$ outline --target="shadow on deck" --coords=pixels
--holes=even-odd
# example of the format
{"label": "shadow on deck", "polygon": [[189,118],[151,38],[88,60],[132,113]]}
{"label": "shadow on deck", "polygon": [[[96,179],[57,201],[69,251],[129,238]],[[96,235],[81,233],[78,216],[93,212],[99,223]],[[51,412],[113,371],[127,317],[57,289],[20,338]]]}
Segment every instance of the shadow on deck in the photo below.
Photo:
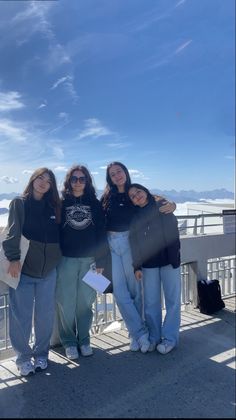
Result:
{"label": "shadow on deck", "polygon": [[224,299],[227,307],[213,316],[202,315],[197,309],[183,311],[179,347],[167,355],[163,356],[155,352],[142,355],[140,352],[133,353],[129,351],[127,330],[121,330],[99,335],[93,337],[94,356],[87,358],[80,357],[77,362],[68,361],[60,347],[51,350],[49,368],[44,372],[25,378],[18,376],[13,357],[0,363],[0,418],[235,418],[235,298]]}

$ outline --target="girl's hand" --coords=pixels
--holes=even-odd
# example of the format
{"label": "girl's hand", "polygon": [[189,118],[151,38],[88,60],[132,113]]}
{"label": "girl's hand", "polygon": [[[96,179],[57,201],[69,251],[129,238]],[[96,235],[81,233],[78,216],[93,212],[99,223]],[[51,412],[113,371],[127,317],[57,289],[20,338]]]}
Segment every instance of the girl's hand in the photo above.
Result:
{"label": "girl's hand", "polygon": [[98,274],[102,274],[104,270],[104,268],[96,268],[97,275]]}
{"label": "girl's hand", "polygon": [[173,202],[165,201],[163,205],[159,208],[159,211],[165,214],[172,213],[174,212],[176,208],[176,204]]}
{"label": "girl's hand", "polygon": [[15,261],[13,261],[9,262],[9,267],[7,271],[11,276],[12,277],[17,278],[21,270],[21,264],[19,260]]}
{"label": "girl's hand", "polygon": [[140,281],[142,278],[142,271],[140,270],[136,270],[135,273],[135,277],[137,281]]}

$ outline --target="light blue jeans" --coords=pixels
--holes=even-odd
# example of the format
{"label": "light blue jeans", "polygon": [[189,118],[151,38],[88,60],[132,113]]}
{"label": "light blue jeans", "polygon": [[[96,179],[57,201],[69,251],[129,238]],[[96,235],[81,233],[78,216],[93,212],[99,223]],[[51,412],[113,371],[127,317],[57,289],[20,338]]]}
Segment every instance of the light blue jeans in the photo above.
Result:
{"label": "light blue jeans", "polygon": [[148,333],[142,316],[142,299],[141,284],[135,279],[132,263],[132,259],[129,241],[129,231],[124,232],[108,232],[108,240],[111,252],[112,260],[112,269],[113,291],[114,296],[120,312],[131,337],[137,340],[143,335]]}
{"label": "light blue jeans", "polygon": [[92,306],[96,298],[96,291],[81,280],[89,270],[91,264],[95,261],[93,257],[79,258],[63,257],[58,267],[57,272],[56,301],[57,305],[58,325],[60,339],[64,348],[72,346],[90,345],[90,334],[89,332],[92,325],[93,315]]}
{"label": "light blue jeans", "polygon": [[[173,345],[177,345],[179,340],[179,331],[181,315],[181,282],[180,267],[175,269],[170,265],[158,268],[142,268],[143,276],[144,298],[144,305],[145,321],[149,331],[149,338],[152,343],[159,343],[162,339]],[[162,285],[165,300],[166,312],[163,324],[162,323],[161,289]]]}
{"label": "light blue jeans", "polygon": [[[50,345],[51,333],[52,335],[55,307],[55,296],[56,274],[56,270],[52,270],[45,278],[35,278],[22,274],[17,289],[9,288],[9,333],[12,345],[17,355],[16,364],[19,365],[26,361],[30,361],[31,357],[41,357],[47,359]],[[29,341],[32,328],[32,317],[34,329],[35,339],[33,348],[29,345]]]}

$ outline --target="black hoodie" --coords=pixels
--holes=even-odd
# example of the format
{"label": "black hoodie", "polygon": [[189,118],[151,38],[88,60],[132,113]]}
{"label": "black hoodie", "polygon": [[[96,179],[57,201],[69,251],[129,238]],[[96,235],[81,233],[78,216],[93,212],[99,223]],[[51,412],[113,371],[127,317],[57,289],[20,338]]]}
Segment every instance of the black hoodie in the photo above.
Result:
{"label": "black hoodie", "polygon": [[171,264],[175,268],[179,267],[180,263],[180,245],[179,234],[176,215],[170,214],[164,214],[159,211],[160,206],[163,204],[163,200],[157,202],[153,201],[149,202],[144,208],[138,208],[131,224],[130,232],[129,236],[133,260],[134,271],[141,268],[141,267],[148,268],[160,267]]}
{"label": "black hoodie", "polygon": [[94,257],[98,268],[104,267],[109,251],[105,227],[105,218],[101,203],[98,199],[91,200],[86,194],[80,197],[75,197],[72,195],[68,195],[62,202],[61,242],[62,256],[79,258],[88,257]]}

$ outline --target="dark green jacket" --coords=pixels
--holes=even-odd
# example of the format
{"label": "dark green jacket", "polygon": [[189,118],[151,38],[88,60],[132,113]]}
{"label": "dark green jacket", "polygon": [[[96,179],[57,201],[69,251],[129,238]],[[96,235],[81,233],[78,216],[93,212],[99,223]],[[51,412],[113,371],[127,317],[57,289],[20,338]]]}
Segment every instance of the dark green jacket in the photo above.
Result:
{"label": "dark green jacket", "polygon": [[29,241],[29,248],[22,269],[22,273],[37,278],[45,277],[51,270],[55,268],[60,260],[61,256],[59,241],[59,227],[56,222],[54,210],[44,199],[39,201],[32,198],[26,198],[18,197],[13,199],[9,206],[8,233],[6,238],[3,242],[3,248],[6,256],[9,261],[20,260],[20,241],[22,233]]}

